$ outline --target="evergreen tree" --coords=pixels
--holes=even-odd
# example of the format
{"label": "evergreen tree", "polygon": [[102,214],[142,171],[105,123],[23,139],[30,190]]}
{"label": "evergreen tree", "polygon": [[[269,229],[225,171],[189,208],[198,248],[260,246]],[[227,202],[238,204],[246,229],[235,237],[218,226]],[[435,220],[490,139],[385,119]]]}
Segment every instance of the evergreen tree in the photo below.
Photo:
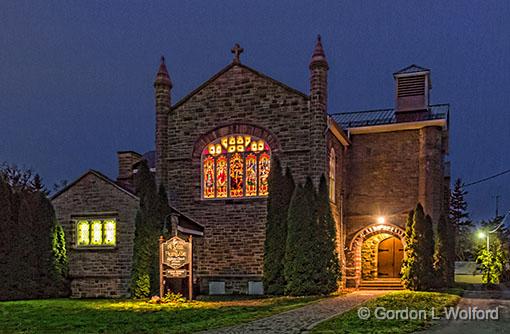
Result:
{"label": "evergreen tree", "polygon": [[159,237],[162,232],[162,198],[167,196],[164,188],[160,188],[161,193],[158,193],[154,176],[150,171],[145,161],[139,164],[138,172],[135,177],[135,181],[136,193],[140,200],[140,206],[135,221],[135,238],[133,252],[133,264],[131,280],[131,292],[133,297],[138,298],[143,298],[147,297],[151,294],[156,295],[159,291]]}
{"label": "evergreen tree", "polygon": [[436,285],[434,277],[434,270],[433,263],[435,246],[434,241],[435,241],[434,237],[433,226],[432,218],[427,214],[424,221],[423,235],[423,239],[418,239],[418,243],[421,254],[422,259],[421,264],[422,290],[428,290]]}
{"label": "evergreen tree", "polygon": [[287,231],[287,217],[291,198],[295,187],[291,172],[288,167],[285,175],[283,175],[280,161],[276,156],[271,164],[271,169],[268,180],[269,194],[267,202],[267,208],[266,235],[264,247],[264,278],[263,276],[264,289],[267,294],[271,294],[280,295],[284,293],[285,284],[284,269],[284,265]]}
{"label": "evergreen tree", "polygon": [[317,264],[319,265],[317,269],[318,278],[317,283],[321,294],[327,294],[337,290],[340,273],[338,254],[336,248],[336,225],[331,210],[329,196],[327,181],[324,175],[321,175],[316,204],[317,209],[318,225],[315,230],[317,239],[316,246],[317,246],[316,253],[318,255]]}
{"label": "evergreen tree", "polygon": [[438,286],[448,286],[449,284],[447,275],[449,263],[448,252],[448,247],[449,239],[447,222],[444,215],[441,215],[437,227],[437,233],[435,247],[434,264],[434,268],[435,274],[438,280]]}
{"label": "evergreen tree", "polygon": [[131,279],[131,295],[135,298],[145,298],[149,296],[151,291],[150,288],[150,269],[151,259],[149,247],[147,243],[149,233],[142,219],[142,214],[140,208],[137,212],[135,220],[135,233],[133,253],[133,263]]}
{"label": "evergreen tree", "polygon": [[54,263],[55,269],[59,276],[65,280],[68,276],[68,263],[67,252],[65,242],[65,233],[62,225],[57,223],[55,226],[52,241],[52,247],[54,258]]}
{"label": "evergreen tree", "polygon": [[[56,226],[56,216],[51,202],[47,197],[42,185],[40,177],[33,177],[30,171],[20,170],[12,166],[5,170],[0,170],[0,264],[2,270],[2,284],[0,284],[0,299],[13,299],[64,296],[67,291],[64,278],[57,268],[55,255],[53,247],[54,242],[53,237]],[[65,255],[59,259],[65,261]]]}
{"label": "evergreen tree", "polygon": [[406,222],[405,239],[405,249],[404,258],[402,264],[401,275],[402,281],[404,285],[407,289],[414,290],[416,289],[417,279],[418,272],[417,274],[418,267],[416,261],[416,237],[414,229],[414,219],[415,211],[411,210],[408,215]]}
{"label": "evergreen tree", "polygon": [[425,216],[422,205],[418,203],[414,211],[412,223],[410,217],[410,213],[407,220],[405,238],[406,242],[405,257],[402,270],[402,279],[405,287],[412,290],[426,290],[431,288],[433,284],[433,269],[434,241],[432,221],[429,215]]}
{"label": "evergreen tree", "polygon": [[315,232],[317,217],[314,207],[315,205],[315,192],[311,179],[307,178],[306,182],[304,187],[300,186],[296,187],[290,204],[288,216],[288,228],[285,258],[284,273],[286,282],[285,293],[289,295],[312,295],[320,293],[320,289],[314,280],[315,276],[315,263],[316,257],[314,244],[316,240],[314,236]]}
{"label": "evergreen tree", "polygon": [[460,261],[466,261],[474,257],[474,252],[472,238],[472,234],[473,224],[469,217],[467,202],[464,197],[469,193],[464,188],[462,181],[459,178],[455,180],[454,188],[451,192],[450,199],[450,222],[454,225],[455,249],[456,259]]}
{"label": "evergreen tree", "polygon": [[452,287],[454,283],[455,252],[454,229],[447,216],[442,214],[439,219],[437,229],[436,246],[436,250],[434,258],[434,268],[436,275],[441,280],[437,284],[441,286]]}

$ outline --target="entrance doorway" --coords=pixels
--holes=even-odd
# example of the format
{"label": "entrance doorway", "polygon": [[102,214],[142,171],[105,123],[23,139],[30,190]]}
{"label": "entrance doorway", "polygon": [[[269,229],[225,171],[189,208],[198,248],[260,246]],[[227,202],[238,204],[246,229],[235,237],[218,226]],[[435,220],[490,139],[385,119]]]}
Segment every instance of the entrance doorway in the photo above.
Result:
{"label": "entrance doorway", "polygon": [[396,278],[400,277],[400,273],[403,256],[403,246],[402,241],[395,237],[389,237],[379,243],[378,250],[378,278]]}

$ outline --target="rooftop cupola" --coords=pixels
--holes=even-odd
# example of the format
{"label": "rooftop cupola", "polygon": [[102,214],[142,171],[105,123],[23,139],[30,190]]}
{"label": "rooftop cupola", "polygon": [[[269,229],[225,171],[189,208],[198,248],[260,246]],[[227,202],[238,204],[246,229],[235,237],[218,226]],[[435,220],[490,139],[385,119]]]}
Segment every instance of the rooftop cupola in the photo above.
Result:
{"label": "rooftop cupola", "polygon": [[430,74],[430,70],[413,64],[393,74],[396,82],[396,101],[395,112],[424,111],[428,110],[431,85]]}

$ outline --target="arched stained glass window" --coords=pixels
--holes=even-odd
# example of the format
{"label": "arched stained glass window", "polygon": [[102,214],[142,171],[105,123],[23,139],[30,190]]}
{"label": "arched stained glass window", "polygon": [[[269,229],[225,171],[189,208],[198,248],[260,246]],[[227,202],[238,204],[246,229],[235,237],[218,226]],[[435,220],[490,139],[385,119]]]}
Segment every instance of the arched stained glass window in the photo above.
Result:
{"label": "arched stained glass window", "polygon": [[204,199],[235,198],[263,197],[268,195],[268,179],[270,168],[270,149],[268,145],[264,140],[248,135],[237,134],[220,138],[206,146],[202,153],[202,195]]}

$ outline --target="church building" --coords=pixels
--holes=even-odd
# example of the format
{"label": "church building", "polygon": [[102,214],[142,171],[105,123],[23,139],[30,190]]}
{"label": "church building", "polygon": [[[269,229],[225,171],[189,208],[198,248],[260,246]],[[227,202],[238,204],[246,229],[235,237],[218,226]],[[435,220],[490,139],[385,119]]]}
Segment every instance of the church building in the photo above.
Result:
{"label": "church building", "polygon": [[179,101],[172,101],[173,83],[163,57],[154,83],[156,123],[155,150],[144,154],[131,151],[118,151],[119,171],[116,181],[92,169],[52,197],[59,222],[64,226],[68,246],[72,296],[77,297],[116,297],[128,295],[135,228],[134,222],[139,200],[133,190],[133,177],[141,160],[146,160],[157,181],[166,187],[173,214],[169,219],[180,234],[193,235],[193,287],[197,292],[215,294],[262,293],[265,227],[267,212],[268,180],[272,157],[278,156],[284,168],[290,168],[296,183],[303,183],[309,175],[317,187],[322,174],[328,179],[330,201],[337,228],[337,247],[342,273],[342,286],[360,288],[385,279],[398,282],[403,252],[405,221],[408,213],[419,202],[436,223],[445,208],[449,186],[448,143],[448,124],[449,104],[430,105],[431,71],[413,64],[395,73],[395,108],[355,112],[340,112],[328,106],[328,94],[342,94],[328,90],[328,62],[319,36],[309,64],[309,92],[301,92],[240,62],[243,49],[238,44],[232,49],[233,59],[229,64]]}

